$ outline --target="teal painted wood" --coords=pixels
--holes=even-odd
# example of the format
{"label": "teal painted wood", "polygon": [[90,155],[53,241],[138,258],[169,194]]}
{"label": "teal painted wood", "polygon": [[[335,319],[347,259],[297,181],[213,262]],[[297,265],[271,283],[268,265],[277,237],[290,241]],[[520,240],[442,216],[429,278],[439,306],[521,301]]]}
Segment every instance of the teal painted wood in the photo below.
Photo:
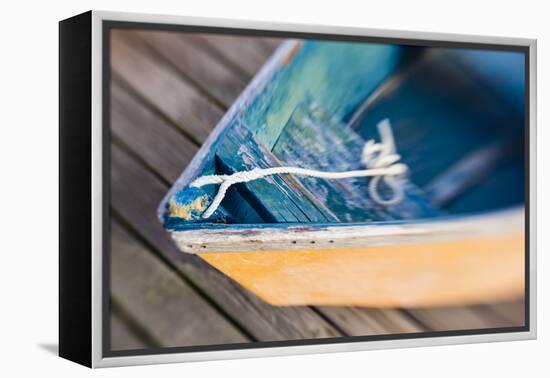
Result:
{"label": "teal painted wood", "polygon": [[326,111],[344,121],[355,109],[400,63],[404,56],[404,48],[397,45],[388,45],[360,43],[317,41],[307,41],[289,52],[289,56],[284,58],[290,61],[274,73],[269,83],[261,93],[252,100],[249,108],[243,116],[245,124],[256,134],[258,139],[266,148],[271,149],[295,108],[309,98],[314,98]]}
{"label": "teal painted wood", "polygon": [[[309,222],[322,223],[336,220],[335,216],[305,190],[301,185],[288,175],[281,175],[234,186],[228,192],[221,207],[215,212],[213,216],[205,220],[200,217],[200,213],[193,213],[191,221],[195,223],[266,223]],[[235,125],[216,142],[214,151],[207,158],[209,162],[204,174],[229,174],[240,171],[246,171],[258,167],[264,168],[280,165],[275,156],[258,143],[254,135],[239,122],[235,121]],[[185,205],[191,203],[200,196],[207,195],[207,203],[211,202],[218,187],[211,185],[200,188],[184,188],[175,192],[168,203],[176,199],[178,203]],[[167,212],[164,217],[164,222],[172,228],[177,228],[180,219]]]}
{"label": "teal painted wood", "polygon": [[[360,160],[365,140],[331,114],[327,114],[318,103],[311,101],[298,106],[276,142],[272,152],[281,160],[283,165],[305,167],[325,171],[344,171],[365,169]],[[296,178],[307,188],[309,192],[334,214],[339,222],[367,222],[400,219],[412,219],[429,217],[440,215],[440,211],[430,205],[419,189],[404,179],[405,197],[399,204],[388,206],[378,204],[368,196],[369,178],[362,177],[339,180],[329,180],[311,177],[297,176]],[[390,197],[393,193],[382,185],[381,196]]]}
{"label": "teal painted wood", "polygon": [[[235,207],[242,207],[248,204],[255,208],[259,216],[266,222],[313,222],[322,223],[336,218],[327,211],[311,202],[304,190],[297,186],[293,179],[287,175],[277,175],[235,186],[240,195],[234,197]],[[217,163],[220,168],[219,173],[228,174],[240,171],[247,171],[257,167],[264,168],[281,165],[265,147],[258,142],[256,138],[242,123],[237,123],[231,131],[226,134],[216,150]],[[239,223],[245,223],[249,220],[245,218]]]}

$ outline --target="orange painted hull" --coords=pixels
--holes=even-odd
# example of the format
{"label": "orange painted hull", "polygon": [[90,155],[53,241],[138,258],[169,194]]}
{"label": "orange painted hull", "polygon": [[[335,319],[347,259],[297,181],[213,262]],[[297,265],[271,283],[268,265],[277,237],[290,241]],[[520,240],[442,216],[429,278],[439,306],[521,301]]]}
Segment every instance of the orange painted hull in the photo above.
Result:
{"label": "orange painted hull", "polygon": [[390,307],[413,307],[459,305],[496,302],[522,297],[524,293],[524,270],[525,258],[524,233],[519,232],[482,238],[427,243],[329,249],[247,252],[212,252],[198,254],[206,261],[270,304],[281,306],[304,305],[330,305]]}

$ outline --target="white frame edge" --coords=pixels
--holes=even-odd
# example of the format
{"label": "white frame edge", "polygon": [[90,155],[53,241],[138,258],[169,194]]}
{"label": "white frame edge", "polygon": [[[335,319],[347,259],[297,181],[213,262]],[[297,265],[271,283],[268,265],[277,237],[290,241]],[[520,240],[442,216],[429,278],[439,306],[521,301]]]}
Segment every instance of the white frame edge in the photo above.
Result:
{"label": "white frame edge", "polygon": [[93,11],[91,16],[92,38],[91,44],[92,48],[92,85],[92,113],[92,188],[92,246],[91,265],[92,269],[91,304],[92,311],[91,362],[92,367],[100,367],[103,359],[103,353],[102,349],[103,343],[103,303],[102,299],[103,287],[103,184],[103,134],[102,130],[103,116],[102,90],[103,84],[102,55],[102,24],[103,18],[101,13]]}
{"label": "white frame edge", "polygon": [[[101,11],[92,11],[92,256],[91,260],[92,272],[92,367],[107,367],[229,359],[321,353],[359,351],[381,349],[489,342],[536,339],[536,227],[537,223],[536,204],[536,83],[536,39],[454,34],[330,26],[306,24],[303,25],[222,19]],[[529,48],[529,71],[530,107],[529,111],[530,159],[530,182],[529,257],[530,265],[529,298],[530,330],[526,332],[497,333],[491,334],[416,338],[412,339],[388,340],[278,347],[265,347],[212,351],[154,354],[134,356],[103,357],[102,272],[103,205],[102,188],[103,183],[102,160],[102,87],[103,83],[102,60],[102,22],[114,21],[203,26],[297,32],[338,34],[390,38],[400,38],[524,46]]]}

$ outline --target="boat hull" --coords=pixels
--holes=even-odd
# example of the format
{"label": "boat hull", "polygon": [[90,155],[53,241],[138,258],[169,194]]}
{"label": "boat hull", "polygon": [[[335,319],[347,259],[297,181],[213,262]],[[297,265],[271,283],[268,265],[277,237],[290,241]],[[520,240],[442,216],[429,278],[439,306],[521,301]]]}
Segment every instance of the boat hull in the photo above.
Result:
{"label": "boat hull", "polygon": [[308,249],[279,251],[206,253],[198,255],[215,267],[270,304],[279,306],[314,305],[393,307],[417,307],[458,305],[499,302],[520,297],[524,294],[524,235],[520,232],[490,238],[416,244],[387,245],[361,248]]}
{"label": "boat hull", "polygon": [[427,221],[370,225],[275,225],[202,229],[173,232],[172,236],[182,251],[196,254],[213,266],[270,304],[281,306],[306,305],[331,305],[389,307],[421,307],[492,303],[521,297],[525,289],[525,257],[524,208],[508,210],[480,215]]}

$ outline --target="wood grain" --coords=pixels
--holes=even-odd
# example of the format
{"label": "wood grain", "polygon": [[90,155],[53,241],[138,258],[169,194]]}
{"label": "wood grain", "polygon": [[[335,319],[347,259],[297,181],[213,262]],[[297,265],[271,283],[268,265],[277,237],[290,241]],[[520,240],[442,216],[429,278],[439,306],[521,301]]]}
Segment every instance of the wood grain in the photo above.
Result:
{"label": "wood grain", "polygon": [[155,169],[163,179],[173,183],[181,173],[181,167],[186,166],[198,150],[197,146],[181,133],[172,125],[149,108],[145,106],[123,88],[118,81],[113,80],[111,87],[111,105],[112,117],[111,125],[112,135],[133,151],[137,151],[144,164]]}
{"label": "wood grain", "polygon": [[245,342],[249,340],[213,308],[190,287],[156,257],[151,254],[116,222],[111,222],[111,260],[112,296],[133,315],[140,324],[146,324],[149,332],[165,347],[207,344],[216,344]]}
{"label": "wood grain", "polygon": [[[213,58],[224,62],[236,72],[248,80],[252,78],[258,71],[273,51],[283,40],[275,38],[259,38],[251,37],[214,34],[204,35],[196,36],[201,46],[206,50],[211,53]],[[188,37],[182,34],[183,39]]]}
{"label": "wood grain", "polygon": [[425,331],[426,329],[413,319],[405,316],[401,310],[351,307],[330,307],[326,306],[321,308],[321,312],[338,323],[341,328],[348,334],[353,336],[372,335],[385,334],[392,333],[396,334],[401,333],[412,333]]}
{"label": "wood grain", "polygon": [[174,123],[187,132],[189,137],[200,142],[204,141],[211,130],[221,117],[222,113],[219,107],[213,104],[180,75],[174,70],[162,65],[155,57],[148,53],[147,48],[138,37],[130,32],[122,31],[113,31],[111,37],[111,65],[114,75],[124,80],[127,85],[132,88],[141,96],[146,99]]}
{"label": "wood grain", "polygon": [[[327,221],[330,217],[325,210],[317,206],[305,196],[298,186],[288,184],[290,174],[285,177],[274,175],[261,180],[257,180],[241,184],[244,187],[248,189],[248,198],[241,198],[242,201],[256,203],[258,211],[264,220],[270,222],[307,222],[312,221],[323,223]],[[228,133],[217,148],[216,155],[220,164],[227,173],[250,170],[256,167],[266,168],[279,165],[271,153],[258,143],[254,135],[242,127],[234,129],[235,133]]]}
{"label": "wood grain", "polygon": [[428,330],[433,331],[465,330],[472,329],[511,327],[518,327],[524,325],[524,306],[522,301],[514,301],[488,305],[441,308],[419,309],[411,309],[407,311],[419,322],[425,326]]}
{"label": "wood grain", "polygon": [[199,88],[208,96],[212,96],[215,100],[220,102],[226,107],[230,106],[234,100],[246,86],[247,81],[240,76],[235,74],[221,61],[214,59],[205,51],[197,45],[197,34],[192,33],[164,32],[144,31],[137,33],[147,44],[151,48],[182,73]]}
{"label": "wood grain", "polygon": [[120,314],[113,309],[111,313],[110,322],[111,350],[123,350],[142,349],[153,346],[147,343],[139,337],[135,331],[131,329],[126,319],[123,319]]}

